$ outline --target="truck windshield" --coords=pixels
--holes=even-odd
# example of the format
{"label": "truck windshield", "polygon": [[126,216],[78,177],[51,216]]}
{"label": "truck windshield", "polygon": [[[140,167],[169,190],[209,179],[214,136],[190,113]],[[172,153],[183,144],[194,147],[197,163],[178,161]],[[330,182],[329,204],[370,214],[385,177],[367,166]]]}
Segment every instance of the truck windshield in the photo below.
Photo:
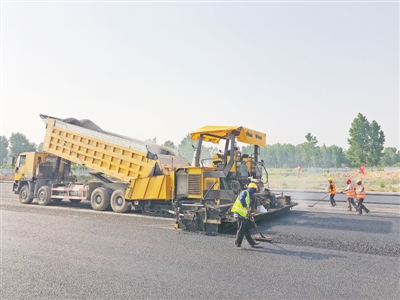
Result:
{"label": "truck windshield", "polygon": [[26,157],[26,155],[22,155],[18,157],[16,164],[17,167],[21,167],[25,165]]}

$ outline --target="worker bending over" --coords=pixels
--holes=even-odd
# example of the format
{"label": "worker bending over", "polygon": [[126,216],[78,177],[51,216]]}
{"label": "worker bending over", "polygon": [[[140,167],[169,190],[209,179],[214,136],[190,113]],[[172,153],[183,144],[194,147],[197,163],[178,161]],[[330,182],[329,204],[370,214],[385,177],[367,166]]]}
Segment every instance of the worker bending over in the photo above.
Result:
{"label": "worker bending over", "polygon": [[250,215],[251,199],[257,190],[257,185],[254,183],[249,183],[247,190],[243,190],[239,195],[236,200],[231,210],[234,214],[237,219],[237,232],[235,241],[236,249],[242,249],[241,246],[244,237],[245,235],[249,244],[253,247],[261,243],[252,239],[250,232],[250,219],[252,216]]}
{"label": "worker bending over", "polygon": [[356,195],[355,193],[355,189],[352,184],[351,181],[350,177],[346,182],[347,184],[347,188],[341,192],[346,192],[346,196],[348,204],[348,211],[352,211],[352,206],[354,206],[355,210],[358,211],[358,208],[356,204],[354,199]]}
{"label": "worker bending over", "polygon": [[336,193],[336,187],[334,183],[333,182],[333,178],[331,177],[329,178],[328,179],[329,184],[328,187],[328,191],[330,195],[330,199],[331,205],[332,207],[336,206],[336,203],[334,197]]}

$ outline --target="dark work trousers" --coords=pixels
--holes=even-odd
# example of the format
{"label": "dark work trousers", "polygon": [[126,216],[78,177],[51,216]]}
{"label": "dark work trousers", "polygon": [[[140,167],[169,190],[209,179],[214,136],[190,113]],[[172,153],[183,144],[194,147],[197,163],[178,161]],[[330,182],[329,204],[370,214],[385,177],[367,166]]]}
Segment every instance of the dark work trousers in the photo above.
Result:
{"label": "dark work trousers", "polygon": [[355,202],[353,197],[348,197],[350,198],[347,198],[348,205],[348,209],[351,211],[352,210],[352,206],[354,207],[357,212],[358,210],[358,208]]}
{"label": "dark work trousers", "polygon": [[360,198],[362,199],[358,199],[358,213],[361,214],[362,214],[362,210],[364,210],[367,214],[369,211],[365,206],[363,203],[364,199]]}
{"label": "dark work trousers", "polygon": [[330,201],[332,206],[335,206],[336,204],[335,200],[334,199],[335,194],[330,194]]}
{"label": "dark work trousers", "polygon": [[237,227],[238,225],[235,243],[236,246],[241,246],[244,237],[245,235],[248,242],[250,245],[254,245],[256,243],[255,242],[251,236],[250,231],[250,223],[251,221],[249,219],[241,217],[237,217]]}

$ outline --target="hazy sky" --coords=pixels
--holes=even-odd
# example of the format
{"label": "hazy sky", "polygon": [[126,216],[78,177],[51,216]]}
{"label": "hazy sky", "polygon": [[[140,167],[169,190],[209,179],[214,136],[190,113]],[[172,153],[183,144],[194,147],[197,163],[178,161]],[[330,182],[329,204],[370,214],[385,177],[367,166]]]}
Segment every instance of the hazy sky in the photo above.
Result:
{"label": "hazy sky", "polygon": [[105,130],[143,140],[156,137],[159,144],[171,139],[177,145],[187,133],[206,125],[240,125],[267,133],[267,144],[282,143],[301,144],[308,132],[317,137],[319,144],[336,145],[348,150],[347,140],[351,123],[358,113],[364,114],[370,122],[376,120],[386,135],[385,147],[399,147],[399,2],[228,2],[99,2],[25,2],[15,3],[3,1],[1,9],[2,21],[2,63],[1,134],[9,138],[12,132],[22,132],[31,141],[38,144],[43,141],[45,126],[38,114],[45,114],[61,118],[90,119]]}

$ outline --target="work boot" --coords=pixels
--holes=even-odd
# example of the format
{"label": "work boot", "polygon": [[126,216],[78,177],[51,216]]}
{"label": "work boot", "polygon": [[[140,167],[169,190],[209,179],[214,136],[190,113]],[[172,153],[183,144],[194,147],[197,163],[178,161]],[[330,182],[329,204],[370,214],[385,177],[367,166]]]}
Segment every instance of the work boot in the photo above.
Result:
{"label": "work boot", "polygon": [[366,212],[367,214],[370,213],[370,210],[367,210]]}
{"label": "work boot", "polygon": [[235,245],[235,249],[238,250],[242,250],[243,248],[242,249],[241,245]]}

